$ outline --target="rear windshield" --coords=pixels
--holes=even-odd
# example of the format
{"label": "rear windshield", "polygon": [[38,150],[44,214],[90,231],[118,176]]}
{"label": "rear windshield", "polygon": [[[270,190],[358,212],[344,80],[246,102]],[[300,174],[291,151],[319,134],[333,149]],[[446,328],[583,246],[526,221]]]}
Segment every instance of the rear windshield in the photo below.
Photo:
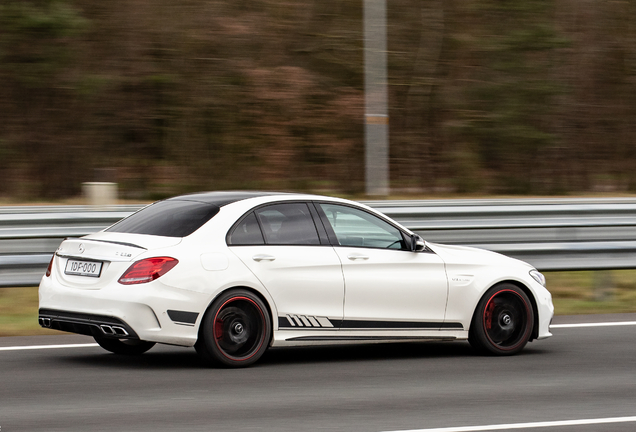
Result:
{"label": "rear windshield", "polygon": [[151,235],[171,237],[184,237],[190,235],[208,221],[220,211],[219,207],[213,204],[191,201],[169,200],[158,202],[144,208],[114,225],[105,231],[113,232]]}

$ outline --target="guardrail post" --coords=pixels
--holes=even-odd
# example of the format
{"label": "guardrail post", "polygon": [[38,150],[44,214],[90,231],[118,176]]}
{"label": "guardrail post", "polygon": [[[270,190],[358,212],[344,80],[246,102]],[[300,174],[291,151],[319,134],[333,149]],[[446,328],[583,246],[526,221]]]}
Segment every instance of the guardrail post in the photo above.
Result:
{"label": "guardrail post", "polygon": [[117,204],[117,183],[107,182],[86,182],[82,184],[84,196],[86,197],[89,205],[96,206],[109,206]]}
{"label": "guardrail post", "polygon": [[593,283],[593,296],[594,300],[599,301],[606,301],[611,300],[613,296],[613,292],[614,284],[612,272],[611,270],[600,270],[594,272]]}

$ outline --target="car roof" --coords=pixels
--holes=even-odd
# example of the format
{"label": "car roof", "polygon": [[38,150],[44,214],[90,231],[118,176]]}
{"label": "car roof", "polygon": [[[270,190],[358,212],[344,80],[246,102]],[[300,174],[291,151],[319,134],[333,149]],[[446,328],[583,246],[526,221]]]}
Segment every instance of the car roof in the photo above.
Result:
{"label": "car roof", "polygon": [[288,196],[293,194],[277,192],[251,191],[217,191],[215,192],[204,192],[182,195],[167,199],[166,201],[191,201],[209,204],[213,204],[220,207],[236,202],[252,198],[261,197],[281,195]]}

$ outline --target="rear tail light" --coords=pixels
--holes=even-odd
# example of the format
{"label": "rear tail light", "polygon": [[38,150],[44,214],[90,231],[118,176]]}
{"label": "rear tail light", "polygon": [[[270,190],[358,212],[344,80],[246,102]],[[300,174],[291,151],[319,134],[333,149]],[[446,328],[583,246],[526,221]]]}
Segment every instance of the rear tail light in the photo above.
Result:
{"label": "rear tail light", "polygon": [[53,261],[55,257],[55,255],[53,255],[48,265],[45,275],[46,277],[50,277],[51,276]]}
{"label": "rear tail light", "polygon": [[170,257],[155,257],[138,261],[132,264],[119,279],[118,282],[125,285],[140,284],[154,281],[166,273],[178,264],[178,260]]}

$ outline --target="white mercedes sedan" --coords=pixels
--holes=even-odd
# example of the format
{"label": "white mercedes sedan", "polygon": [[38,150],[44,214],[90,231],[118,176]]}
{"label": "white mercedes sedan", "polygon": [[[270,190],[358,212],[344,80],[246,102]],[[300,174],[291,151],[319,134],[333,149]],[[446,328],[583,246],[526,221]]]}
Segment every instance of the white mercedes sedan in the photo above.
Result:
{"label": "white mercedes sedan", "polygon": [[485,250],[429,243],[401,225],[369,207],[348,200],[312,195],[260,192],[211,192],[179,196],[152,204],[98,233],[62,241],[51,261],[39,289],[39,323],[43,327],[92,336],[102,348],[117,354],[143,354],[156,343],[193,346],[208,364],[236,367],[247,366],[257,361],[268,347],[347,343],[467,340],[480,354],[509,355],[520,352],[529,341],[547,338],[553,313],[552,299],[542,274],[526,263]]}

